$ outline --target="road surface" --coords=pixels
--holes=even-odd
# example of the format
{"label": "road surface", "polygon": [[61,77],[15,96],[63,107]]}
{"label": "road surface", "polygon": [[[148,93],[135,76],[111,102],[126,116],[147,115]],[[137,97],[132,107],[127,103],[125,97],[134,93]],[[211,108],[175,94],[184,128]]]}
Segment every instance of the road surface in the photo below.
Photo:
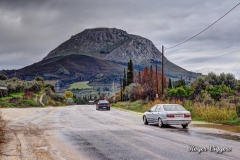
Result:
{"label": "road surface", "polygon": [[[35,159],[71,160],[143,160],[180,159],[184,160],[211,159],[220,159],[233,160],[240,159],[240,143],[239,139],[234,140],[230,140],[218,137],[212,136],[221,134],[224,135],[233,133],[223,131],[215,129],[194,127],[190,125],[188,129],[183,129],[179,126],[160,128],[154,125],[144,125],[142,121],[142,115],[127,111],[119,110],[111,108],[111,111],[97,111],[94,105],[74,105],[76,106],[40,108],[8,109],[2,109],[5,116],[9,121],[5,147],[2,150],[0,160],[30,160]],[[225,148],[226,152],[220,153],[209,150],[209,146],[213,145],[221,149]],[[199,148],[203,152],[190,152],[191,145]],[[232,136],[239,137],[240,135],[236,134]]]}

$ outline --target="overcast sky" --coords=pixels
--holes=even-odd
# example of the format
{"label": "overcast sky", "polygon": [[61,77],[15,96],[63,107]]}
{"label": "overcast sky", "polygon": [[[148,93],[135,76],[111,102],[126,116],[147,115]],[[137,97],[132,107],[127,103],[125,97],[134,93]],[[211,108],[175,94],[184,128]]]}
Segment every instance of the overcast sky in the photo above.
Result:
{"label": "overcast sky", "polygon": [[[239,0],[139,0],[0,0],[0,69],[18,69],[42,60],[48,53],[64,41],[68,40],[71,36],[81,32],[87,28],[103,27],[116,28],[124,30],[131,34],[139,35],[152,41],[161,52],[162,45],[168,48],[188,39],[207,27],[223,15],[240,2]],[[178,65],[190,71],[199,72],[205,74],[212,71],[218,74],[222,72],[234,74],[236,78],[240,79],[240,5],[209,29],[190,41],[177,47],[165,51],[166,58]]]}

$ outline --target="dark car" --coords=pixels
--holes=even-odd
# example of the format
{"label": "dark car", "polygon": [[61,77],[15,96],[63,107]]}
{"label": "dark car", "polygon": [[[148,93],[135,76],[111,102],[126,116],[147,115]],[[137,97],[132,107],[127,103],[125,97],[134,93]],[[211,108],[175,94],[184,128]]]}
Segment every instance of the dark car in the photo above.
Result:
{"label": "dark car", "polygon": [[110,110],[110,106],[111,108],[109,101],[107,100],[99,100],[97,104],[96,105],[96,110],[103,109]]}

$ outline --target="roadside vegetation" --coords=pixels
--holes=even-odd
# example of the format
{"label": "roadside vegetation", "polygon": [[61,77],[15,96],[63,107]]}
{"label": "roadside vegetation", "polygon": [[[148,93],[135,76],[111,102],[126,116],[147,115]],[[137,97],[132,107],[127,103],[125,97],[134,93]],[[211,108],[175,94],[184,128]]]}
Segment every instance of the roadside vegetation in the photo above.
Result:
{"label": "roadside vegetation", "polygon": [[0,89],[0,107],[2,108],[19,107],[17,108],[30,107],[36,107],[53,106],[66,105],[65,100],[65,96],[55,93],[55,90],[53,85],[52,84],[44,83],[44,79],[40,77],[36,77],[33,81],[24,81],[20,79],[16,78],[9,79],[5,76],[4,75],[0,75],[0,87],[2,87],[2,89]]}
{"label": "roadside vegetation", "polygon": [[0,155],[1,153],[1,148],[3,147],[1,147],[4,142],[4,137],[6,130],[6,122],[3,118],[3,115],[1,111],[0,112]]}
{"label": "roadside vegetation", "polygon": [[[142,113],[150,109],[153,105],[158,103],[161,104],[165,103],[180,104],[184,106],[187,110],[191,111],[192,116],[193,120],[198,120],[203,121],[240,125],[240,85],[233,75],[229,73],[221,73],[219,76],[212,72],[205,76],[200,77],[196,80],[191,83],[191,86],[187,86],[184,79],[181,79],[175,82],[172,82],[171,79],[164,77],[163,81],[164,83],[164,88],[161,87],[161,73],[156,74],[152,66],[148,70],[147,66],[143,71],[139,71],[133,78],[133,73],[131,76],[131,67],[128,66],[128,70],[127,74],[124,69],[124,73],[122,93],[120,92],[116,94],[118,103],[111,105],[114,107],[130,110]],[[156,94],[162,93],[160,92],[164,89],[164,95],[159,94],[159,98],[156,98]]]}

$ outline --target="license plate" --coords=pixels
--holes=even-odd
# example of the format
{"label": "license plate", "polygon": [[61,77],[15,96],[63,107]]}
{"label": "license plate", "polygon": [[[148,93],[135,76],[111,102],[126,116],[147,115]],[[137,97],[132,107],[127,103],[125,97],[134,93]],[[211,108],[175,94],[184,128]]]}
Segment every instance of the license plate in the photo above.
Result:
{"label": "license plate", "polygon": [[175,114],[175,117],[183,117],[183,114]]}
{"label": "license plate", "polygon": [[102,107],[105,108],[107,107]]}

